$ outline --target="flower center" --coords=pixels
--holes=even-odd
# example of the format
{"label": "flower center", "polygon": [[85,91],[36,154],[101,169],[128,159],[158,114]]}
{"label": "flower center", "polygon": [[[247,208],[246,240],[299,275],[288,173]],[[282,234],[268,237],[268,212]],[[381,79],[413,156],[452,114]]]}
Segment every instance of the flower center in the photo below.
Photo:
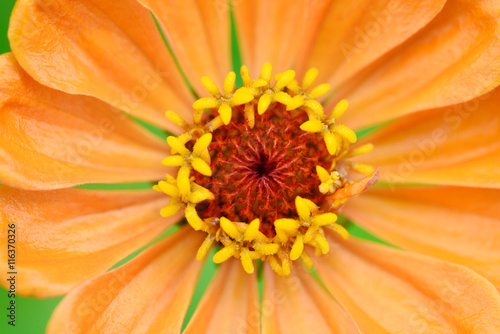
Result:
{"label": "flower center", "polygon": [[260,231],[268,237],[275,237],[273,224],[277,218],[291,218],[296,216],[294,200],[298,195],[320,204],[325,196],[318,191],[319,179],[315,169],[318,164],[327,169],[333,158],[328,154],[323,139],[315,134],[302,131],[299,126],[307,120],[307,114],[302,110],[286,111],[286,106],[274,103],[262,116],[257,118],[253,129],[246,124],[241,106],[234,108],[231,123],[214,131],[210,149],[212,176],[194,175],[196,183],[211,191],[215,196],[214,200],[199,203],[195,208],[202,219],[213,217],[226,217],[232,221],[249,222],[257,218],[260,220]]}
{"label": "flower center", "polygon": [[223,93],[206,76],[201,80],[212,96],[200,99],[194,103],[194,124],[189,124],[170,110],[166,116],[186,131],[183,135],[166,139],[173,154],[162,161],[163,165],[180,167],[176,177],[168,176],[153,188],[172,197],[160,214],[170,216],[183,209],[188,222],[194,229],[206,232],[207,236],[196,257],[201,260],[215,242],[222,247],[214,256],[214,262],[220,263],[232,257],[238,257],[248,273],[254,272],[253,259],[268,260],[278,274],[290,274],[292,262],[300,258],[309,266],[313,263],[303,245],[311,245],[318,255],[327,253],[329,249],[325,231],[332,230],[347,239],[349,233],[338,223],[336,213],[346,200],[361,189],[353,180],[361,174],[372,174],[357,182],[369,184],[376,176],[371,166],[353,163],[348,158],[370,151],[373,147],[369,144],[350,150],[350,145],[356,142],[356,136],[352,130],[336,121],[347,108],[347,102],[342,100],[329,115],[325,115],[323,108],[316,99],[328,91],[330,85],[322,85],[309,89],[318,72],[314,69],[308,71],[300,87],[292,70],[275,76],[275,83],[271,85],[271,65],[265,64],[258,79],[252,81],[245,66],[241,71],[244,86],[234,92],[235,73],[231,72],[225,79]]}

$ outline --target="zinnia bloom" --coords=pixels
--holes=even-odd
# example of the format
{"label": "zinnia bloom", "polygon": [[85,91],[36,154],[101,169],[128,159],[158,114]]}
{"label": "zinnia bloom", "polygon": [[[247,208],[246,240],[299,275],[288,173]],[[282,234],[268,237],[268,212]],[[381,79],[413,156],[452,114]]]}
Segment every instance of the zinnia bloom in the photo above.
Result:
{"label": "zinnia bloom", "polygon": [[[488,0],[358,1],[268,1],[232,0],[232,10],[227,1],[207,0],[177,1],[141,0],[18,0],[13,12],[9,32],[12,53],[0,56],[0,205],[2,261],[7,263],[8,224],[16,224],[18,294],[45,298],[68,293],[48,323],[47,333],[179,333],[205,260],[221,263],[183,333],[500,333],[500,144],[500,18],[500,2]],[[139,182],[154,182],[153,190],[86,190],[76,185]],[[237,70],[242,82],[231,69],[231,17],[235,21],[244,66]],[[354,221],[395,248],[349,236],[346,219]],[[177,229],[116,269],[106,270],[175,225]],[[167,143],[149,132],[130,116],[170,132]]]}

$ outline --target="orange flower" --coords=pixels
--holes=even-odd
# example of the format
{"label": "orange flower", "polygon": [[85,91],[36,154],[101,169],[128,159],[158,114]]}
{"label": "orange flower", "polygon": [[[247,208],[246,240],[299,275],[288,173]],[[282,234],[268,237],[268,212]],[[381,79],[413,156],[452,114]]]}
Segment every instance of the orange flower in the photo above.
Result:
{"label": "orange flower", "polygon": [[[233,0],[231,11],[227,1],[202,0],[192,1],[124,0],[113,3],[101,0],[18,0],[12,15],[9,36],[13,53],[0,56],[0,206],[2,262],[7,263],[8,224],[16,224],[18,294],[43,298],[69,293],[57,308],[47,328],[47,333],[179,333],[207,253],[218,244],[213,261],[222,263],[187,326],[184,333],[500,333],[500,167],[500,115],[495,108],[500,102],[500,3],[488,0],[358,1],[267,1]],[[245,66],[240,70],[244,87],[236,87],[230,59],[230,13],[234,16]],[[139,182],[156,181],[155,191],[99,191],[73,187],[81,184]],[[348,218],[400,249],[349,237],[337,214]],[[143,247],[174,225],[180,228],[117,269],[106,271],[120,260]],[[128,114],[171,132],[167,144],[133,121]],[[370,134],[359,138],[351,129],[364,129]],[[303,266],[313,266],[321,284]],[[256,276],[264,277],[261,299]],[[152,14],[166,38],[162,38]],[[313,79],[327,84],[312,85]]]}

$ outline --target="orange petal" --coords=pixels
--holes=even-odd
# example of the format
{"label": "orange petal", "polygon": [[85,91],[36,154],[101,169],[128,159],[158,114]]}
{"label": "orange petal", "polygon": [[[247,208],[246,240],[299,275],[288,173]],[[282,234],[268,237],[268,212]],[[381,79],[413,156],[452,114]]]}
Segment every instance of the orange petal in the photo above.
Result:
{"label": "orange petal", "polygon": [[192,333],[196,334],[201,333],[213,334],[226,333],[259,333],[260,324],[259,301],[257,290],[257,285],[256,274],[247,274],[243,269],[239,260],[232,259],[222,264],[213,282],[211,282],[206,293],[197,308],[186,329],[183,333],[187,334]]}
{"label": "orange petal", "polygon": [[498,167],[500,152],[500,114],[497,109],[500,102],[500,87],[492,92],[466,103],[446,108],[431,110],[411,115],[394,122],[378,131],[365,140],[374,144],[375,148],[372,152],[360,157],[359,161],[382,167],[380,181],[387,182],[392,185],[399,183],[420,183],[450,185],[459,185],[479,187],[500,187],[500,171]]}
{"label": "orange petal", "polygon": [[47,86],[70,93],[91,95],[109,103],[121,110],[158,125],[176,131],[176,127],[164,117],[165,110],[173,110],[186,119],[190,118],[193,99],[163,41],[149,12],[134,0],[122,0],[118,3],[101,0],[83,0],[78,2],[63,0],[22,0],[17,2],[12,14],[9,30],[9,39],[12,50],[22,67],[36,80]]}
{"label": "orange petal", "polygon": [[398,187],[394,189],[374,189],[366,194],[346,203],[343,209],[344,214],[373,233],[398,246],[468,266],[488,279],[500,290],[500,219],[500,190],[452,187]]}
{"label": "orange petal", "polygon": [[66,187],[84,183],[102,183],[144,181],[158,179],[164,176],[165,170],[160,163],[167,154],[168,150],[165,144],[117,110],[99,100],[89,97],[71,95],[42,86],[21,69],[12,54],[0,55],[0,182],[14,187],[26,189],[50,189]]}
{"label": "orange petal", "polygon": [[[18,286],[18,293],[31,296],[45,297],[63,294],[77,284],[104,271],[123,258],[146,244],[179,219],[179,215],[163,220],[159,215],[160,208],[166,204],[165,197],[153,191],[95,191],[80,189],[70,189],[46,191],[26,191],[0,186],[0,221],[4,227],[1,231],[2,263],[6,263],[7,224],[15,224],[16,236],[15,248],[19,255],[16,260],[19,280],[23,283]],[[2,286],[7,281],[2,280]]]}
{"label": "orange petal", "polygon": [[443,7],[445,0],[406,1],[400,2],[383,0],[374,0],[370,1],[333,1],[326,10],[319,29],[310,48],[304,48],[303,52],[308,57],[303,57],[303,61],[299,66],[301,74],[311,67],[316,67],[319,71],[318,82],[330,82],[337,83],[341,82],[375,60],[385,53],[406,40],[431,21]]}
{"label": "orange petal", "polygon": [[180,333],[182,322],[192,296],[203,263],[195,260],[196,249],[202,244],[203,234],[194,232],[188,225],[175,234],[149,248],[138,256],[121,267],[89,280],[70,292],[57,307],[47,327],[47,333],[129,333]]}
{"label": "orange petal", "polygon": [[204,97],[208,94],[201,82],[202,76],[207,76],[215,81],[221,90],[226,74],[231,70],[230,29],[229,17],[230,13],[230,1],[196,0],[170,1],[166,3],[160,0],[138,0],[153,12],[159,21],[185,74],[199,95]]}
{"label": "orange petal", "polygon": [[484,278],[466,267],[430,257],[394,249],[386,246],[358,240],[338,241],[330,238],[331,249],[329,254],[323,256],[315,263],[315,267],[326,286],[351,315],[362,332],[373,334],[384,333],[457,333],[465,334],[488,333],[500,333],[500,296],[494,286]]}
{"label": "orange petal", "polygon": [[396,118],[403,115],[426,109],[441,107],[464,102],[490,91],[500,83],[500,39],[497,32],[500,31],[499,4],[488,0],[476,1],[452,0],[446,2],[445,6],[432,22],[407,41],[385,55],[354,77],[349,79],[337,93],[338,98],[332,99],[326,109],[331,110],[338,99],[348,99],[350,103],[350,112],[346,114],[344,120],[349,126],[357,128]]}
{"label": "orange petal", "polygon": [[297,266],[289,276],[279,276],[271,270],[270,266],[266,263],[264,274],[264,294],[262,304],[262,333],[266,334],[295,333],[326,333],[349,334],[360,333],[356,325],[348,313],[341,308],[334,300],[312,277],[310,273],[305,270],[303,266]]}
{"label": "orange petal", "polygon": [[278,0],[269,1],[261,0],[253,0],[251,1],[233,1],[236,24],[239,34],[243,62],[249,69],[254,78],[258,76],[263,65],[268,61],[272,64],[274,73],[283,72],[291,68],[306,51],[320,23],[330,0],[319,0],[315,1],[303,0],[295,0],[291,6],[290,1]]}

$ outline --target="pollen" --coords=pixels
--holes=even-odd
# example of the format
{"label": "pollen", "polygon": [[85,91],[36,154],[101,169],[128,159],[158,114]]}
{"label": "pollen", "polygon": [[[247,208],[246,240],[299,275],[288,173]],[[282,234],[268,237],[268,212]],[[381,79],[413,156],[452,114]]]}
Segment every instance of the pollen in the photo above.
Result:
{"label": "pollen", "polygon": [[375,182],[378,174],[372,166],[350,159],[373,151],[373,145],[368,144],[356,147],[357,137],[354,131],[337,120],[348,110],[348,102],[342,99],[330,113],[326,113],[320,101],[331,91],[328,84],[313,85],[319,71],[310,69],[299,84],[292,69],[273,76],[271,64],[264,64],[258,78],[253,80],[246,65],[239,70],[244,86],[235,89],[236,73],[229,72],[220,90],[208,76],[201,79],[203,85],[211,96],[198,99],[193,105],[193,122],[188,122],[172,111],[166,111],[166,117],[186,132],[178,136],[168,136],[167,141],[172,153],[161,162],[166,166],[179,168],[176,177],[169,175],[152,188],[170,197],[169,204],[160,211],[162,217],[171,216],[183,210],[187,222],[193,229],[205,232],[206,236],[196,255],[197,260],[202,261],[213,247],[218,248],[212,260],[216,263],[221,263],[233,257],[237,258],[246,272],[253,273],[255,260],[268,261],[272,269],[281,275],[289,275],[294,261],[301,260],[307,267],[312,267],[314,262],[309,252],[319,256],[330,252],[327,236],[331,234],[346,239],[350,234],[337,220],[337,214],[347,199],[364,190]]}

